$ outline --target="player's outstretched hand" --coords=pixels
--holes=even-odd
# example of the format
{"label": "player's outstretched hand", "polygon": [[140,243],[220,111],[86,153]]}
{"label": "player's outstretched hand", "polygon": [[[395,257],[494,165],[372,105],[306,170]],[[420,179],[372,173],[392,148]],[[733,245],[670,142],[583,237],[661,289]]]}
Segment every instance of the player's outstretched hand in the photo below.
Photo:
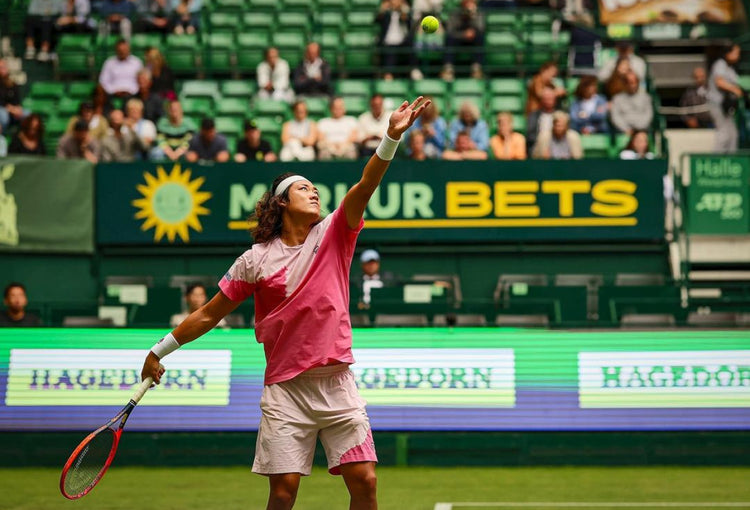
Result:
{"label": "player's outstretched hand", "polygon": [[141,375],[143,381],[148,377],[152,378],[155,384],[159,384],[161,376],[164,374],[165,370],[164,366],[160,364],[159,359],[153,352],[149,352],[143,366]]}
{"label": "player's outstretched hand", "polygon": [[399,140],[401,136],[414,122],[424,111],[426,107],[430,105],[431,101],[426,101],[422,104],[423,96],[419,96],[411,105],[408,101],[404,101],[391,115],[389,121],[389,126],[387,132],[388,136],[395,140]]}

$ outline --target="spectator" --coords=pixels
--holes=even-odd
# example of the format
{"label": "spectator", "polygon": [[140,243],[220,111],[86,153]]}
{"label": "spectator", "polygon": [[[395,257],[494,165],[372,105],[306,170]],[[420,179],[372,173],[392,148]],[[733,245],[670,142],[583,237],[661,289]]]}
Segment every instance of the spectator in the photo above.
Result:
{"label": "spectator", "polygon": [[365,249],[361,255],[360,259],[362,274],[356,279],[360,292],[358,308],[363,309],[369,307],[371,300],[371,290],[374,288],[381,288],[393,285],[397,283],[397,279],[392,272],[380,272],[380,255],[375,249]]}
{"label": "spectator", "polygon": [[[440,116],[439,108],[435,102],[429,96],[424,99],[431,101],[429,106],[426,108],[421,117],[416,120],[410,130],[406,132],[407,141],[412,131],[421,131],[425,138],[425,143],[424,150],[427,157],[431,159],[440,159],[445,148],[447,131],[447,123],[444,118]],[[410,155],[410,149],[407,149],[407,155]]]}
{"label": "spectator", "polygon": [[472,141],[476,149],[487,152],[489,145],[489,129],[487,124],[484,120],[480,119],[480,114],[478,106],[472,102],[467,100],[462,103],[459,109],[457,118],[452,121],[449,127],[449,138],[451,143],[455,146],[457,134],[464,131],[469,132]]}
{"label": "spectator", "polygon": [[617,57],[611,59],[604,63],[599,71],[598,76],[600,82],[607,82],[610,78],[622,59],[627,60],[630,68],[636,75],[639,81],[645,81],[647,67],[645,61],[640,57],[634,53],[633,45],[629,42],[621,41],[616,44]]}
{"label": "spectator", "polygon": [[556,97],[554,91],[550,89],[545,89],[542,94],[540,104],[540,108],[530,114],[527,120],[527,150],[529,153],[534,146],[538,137],[543,133],[552,130],[552,117],[556,110]]}
{"label": "spectator", "polygon": [[636,130],[647,130],[651,124],[653,117],[653,110],[651,98],[646,92],[640,89],[640,84],[638,78],[634,72],[630,72],[626,77],[626,91],[622,92],[613,98],[611,112],[611,119],[614,126],[620,131],[629,134]]}
{"label": "spectator", "polygon": [[143,114],[145,118],[153,122],[157,122],[163,115],[163,98],[152,89],[153,83],[151,73],[147,68],[142,68],[137,75],[138,91],[129,99],[137,99],[141,101],[143,105]]}
{"label": "spectator", "polygon": [[74,125],[72,133],[67,133],[60,139],[56,154],[58,159],[85,159],[92,163],[97,163],[99,158],[100,148],[98,141],[90,136],[88,123],[84,119],[79,119]]}
{"label": "spectator", "polygon": [[63,0],[62,5],[62,10],[60,17],[56,20],[55,25],[57,32],[62,33],[81,33],[92,32],[96,29],[96,24],[90,16],[91,12],[90,0]]}
{"label": "spectator", "polygon": [[100,34],[113,34],[120,35],[124,40],[129,41],[132,34],[132,20],[136,14],[136,6],[134,2],[130,0],[104,0],[101,6],[100,11],[101,20],[100,23]]}
{"label": "spectator", "polygon": [[569,128],[569,115],[561,111],[556,111],[553,115],[552,130],[541,133],[535,145],[531,156],[536,159],[551,159],[555,160],[570,159],[581,159],[583,155],[582,145],[580,135],[575,131]]}
{"label": "spectator", "polygon": [[582,76],[575,92],[575,99],[570,107],[571,127],[582,134],[601,133],[605,133],[609,132],[609,126],[607,122],[607,116],[609,108],[607,100],[601,95],[597,93],[598,83],[595,76]]}
{"label": "spectator", "polygon": [[[379,11],[375,18],[375,22],[380,26],[378,40],[381,58],[380,66],[383,71],[383,80],[393,80],[395,69],[399,61],[399,56],[406,56],[414,74],[419,72],[416,65],[416,55],[413,49],[413,34],[411,30],[411,20],[409,4],[404,0],[382,0]],[[421,79],[419,75],[414,79]]]}
{"label": "spectator", "polygon": [[446,44],[444,62],[444,67],[440,75],[444,80],[452,81],[455,75],[453,67],[458,46],[462,53],[472,53],[471,78],[482,78],[483,74],[481,68],[483,60],[485,23],[482,14],[478,11],[476,0],[461,0],[461,6],[452,13],[447,24]]}
{"label": "spectator", "polygon": [[443,160],[486,160],[488,156],[486,151],[477,148],[468,131],[462,131],[457,134],[455,142],[454,149],[445,150],[442,155]]}
{"label": "spectator", "polygon": [[605,83],[604,89],[608,98],[611,99],[618,94],[626,90],[626,76],[631,70],[630,64],[628,60],[624,58],[620,58],[616,63],[615,69],[609,78]]}
{"label": "spectator", "polygon": [[202,5],[202,0],[171,0],[171,6],[173,14],[174,34],[181,34],[185,33],[189,34],[193,34],[200,29],[200,20]]}
{"label": "spectator", "polygon": [[138,138],[143,155],[148,153],[151,149],[157,136],[156,125],[150,120],[143,118],[144,107],[141,99],[133,98],[126,103],[126,115],[123,123],[132,130]]}
{"label": "spectator", "polygon": [[214,120],[210,118],[204,118],[201,123],[200,129],[199,133],[195,134],[189,144],[186,156],[186,160],[190,162],[196,162],[200,160],[209,161],[224,162],[229,161],[230,157],[226,138],[222,134],[217,134]]}
{"label": "spectator", "polygon": [[[172,315],[170,322],[170,327],[175,328],[186,319],[189,315],[202,307],[207,301],[207,297],[206,288],[201,284],[195,283],[190,285],[186,288],[184,296],[187,307],[187,311],[177,314]],[[225,328],[229,327],[225,319],[223,318],[217,323],[216,327]]]}
{"label": "spectator", "polygon": [[711,116],[708,109],[708,90],[706,76],[706,70],[702,67],[696,67],[693,71],[694,86],[687,88],[681,97],[680,102],[680,107],[685,108],[689,108],[691,112],[682,115],[682,119],[686,127],[691,128],[707,128],[712,126]]}
{"label": "spectator", "polygon": [[361,114],[358,119],[358,130],[360,137],[360,157],[368,157],[372,156],[380,143],[384,134],[387,130],[390,113],[386,112],[384,108],[384,98],[381,94],[376,94],[371,97],[369,106],[370,110]]}
{"label": "spectator", "polygon": [[42,325],[38,316],[26,311],[28,300],[26,290],[23,284],[16,282],[12,282],[5,287],[4,294],[4,304],[6,308],[0,315],[0,327],[37,327]]}
{"label": "spectator", "polygon": [[115,46],[115,56],[110,57],[105,61],[99,78],[99,82],[107,94],[122,97],[126,97],[131,96],[137,93],[139,88],[137,80],[137,73],[142,69],[143,65],[139,58],[131,55],[129,43],[124,39],[119,39]]}
{"label": "spectator", "polygon": [[92,98],[93,114],[95,118],[100,117],[106,120],[110,112],[114,109],[110,97],[101,85],[97,83],[92,93]]}
{"label": "spectator", "polygon": [[168,159],[172,161],[176,161],[182,157],[188,150],[189,145],[194,133],[197,131],[197,127],[191,119],[184,117],[182,107],[178,100],[169,101],[166,111],[167,115],[161,118],[157,124],[157,145],[151,152],[149,158],[155,160]]}
{"label": "spectator", "polygon": [[44,127],[42,119],[40,115],[34,113],[23,119],[19,130],[13,138],[8,148],[8,153],[12,154],[35,155],[43,156],[47,154],[44,139]]}
{"label": "spectator", "polygon": [[136,134],[124,122],[124,116],[122,110],[114,110],[110,113],[109,120],[109,129],[107,135],[101,140],[101,162],[130,162],[134,161],[141,151],[142,147]]}
{"label": "spectator", "polygon": [[79,115],[72,117],[67,126],[66,133],[69,134],[73,132],[75,124],[80,120],[84,120],[89,125],[89,135],[95,139],[99,139],[105,136],[109,127],[108,122],[104,116],[99,114],[94,114],[94,105],[90,102],[83,102],[79,107]]}
{"label": "spectator", "polygon": [[137,0],[137,9],[139,17],[139,23],[140,31],[147,32],[158,32],[164,34],[171,32],[172,28],[171,20],[172,16],[171,7],[169,0]]}
{"label": "spectator", "polygon": [[412,18],[414,22],[421,21],[425,15],[434,15],[439,17],[443,10],[444,0],[412,0],[412,7],[413,13]]}
{"label": "spectator", "polygon": [[315,144],[318,135],[317,124],[308,118],[308,110],[305,101],[296,101],[292,106],[293,119],[288,121],[283,124],[281,136],[282,147],[280,153],[280,157],[281,161],[313,161],[315,158]]}
{"label": "spectator", "polygon": [[320,56],[320,45],[316,42],[310,42],[306,47],[304,57],[295,70],[293,76],[293,84],[294,90],[298,95],[309,96],[325,95],[327,96],[331,94],[331,73],[329,63],[324,60]]}
{"label": "spectator", "polygon": [[513,115],[507,112],[502,112],[497,115],[497,133],[490,140],[490,145],[494,158],[500,160],[525,160],[527,157],[526,138],[520,133],[513,131]]}
{"label": "spectator", "polygon": [[420,130],[412,130],[408,139],[408,149],[409,147],[408,155],[409,159],[416,161],[423,161],[429,159],[425,151],[425,134]]}
{"label": "spectator", "polygon": [[279,101],[292,102],[294,94],[290,87],[290,69],[287,61],[281,58],[277,48],[273,47],[266,48],[264,60],[257,65],[257,81],[259,89],[258,93],[259,99],[271,99]]}
{"label": "spectator", "polygon": [[542,65],[538,73],[532,77],[528,85],[526,109],[526,116],[539,108],[541,97],[545,89],[553,89],[556,101],[566,97],[567,93],[564,87],[556,87],[554,80],[558,75],[559,70],[557,64],[553,62],[548,62]]}
{"label": "spectator", "polygon": [[274,162],[278,159],[269,142],[262,138],[260,130],[257,123],[253,120],[245,121],[244,128],[244,138],[239,141],[237,147],[237,152],[234,158],[236,162],[241,163],[248,161],[257,161]]}
{"label": "spectator", "polygon": [[646,131],[638,130],[633,132],[625,149],[620,152],[620,159],[626,160],[645,159],[654,159],[654,154],[649,149],[649,137]]}
{"label": "spectator", "polygon": [[19,123],[25,114],[21,104],[22,99],[21,96],[20,87],[11,79],[6,60],[0,57],[0,128],[6,133],[9,127],[13,123]]}
{"label": "spectator", "polygon": [[[61,11],[61,6],[59,0],[31,0],[28,6],[26,21],[26,42],[25,59],[30,60],[36,57],[38,61],[45,62],[50,60],[50,47],[53,35],[54,23],[59,16]],[[36,42],[39,41],[39,52],[36,54]]]}
{"label": "spectator", "polygon": [[175,83],[174,76],[163,55],[158,48],[153,47],[148,49],[145,54],[145,66],[151,73],[151,80],[152,82],[151,91],[166,99],[173,99],[177,97],[174,92],[175,88]]}
{"label": "spectator", "polygon": [[739,99],[745,94],[739,84],[739,78],[734,66],[740,61],[741,51],[739,44],[733,44],[724,53],[723,58],[718,59],[711,68],[707,96],[709,104],[709,109],[716,131],[714,151],[722,153],[731,153],[737,151],[738,139],[738,132],[734,117],[739,104]]}
{"label": "spectator", "polygon": [[342,159],[356,159],[357,155],[356,142],[359,138],[357,126],[357,121],[354,117],[346,115],[343,98],[337,97],[331,101],[330,106],[331,117],[322,118],[318,123],[318,137],[317,144],[319,160]]}

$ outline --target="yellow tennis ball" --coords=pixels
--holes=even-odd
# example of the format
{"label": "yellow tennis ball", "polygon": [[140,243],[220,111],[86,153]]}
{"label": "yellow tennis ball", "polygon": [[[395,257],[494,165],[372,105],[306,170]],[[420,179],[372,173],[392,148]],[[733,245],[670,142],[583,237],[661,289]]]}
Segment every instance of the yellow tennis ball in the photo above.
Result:
{"label": "yellow tennis ball", "polygon": [[432,33],[436,32],[439,26],[439,22],[437,18],[433,16],[427,16],[422,19],[421,26],[424,32],[428,33]]}

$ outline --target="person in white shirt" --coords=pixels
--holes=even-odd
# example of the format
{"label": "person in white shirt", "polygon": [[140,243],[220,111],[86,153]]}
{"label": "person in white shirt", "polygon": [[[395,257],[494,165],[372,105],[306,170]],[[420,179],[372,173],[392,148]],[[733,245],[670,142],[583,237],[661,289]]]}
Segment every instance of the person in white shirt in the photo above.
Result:
{"label": "person in white shirt", "polygon": [[315,158],[315,145],[318,134],[316,122],[308,118],[308,110],[305,101],[297,101],[292,106],[292,110],[294,118],[284,123],[282,128],[281,139],[283,145],[280,154],[281,161],[313,161]]}
{"label": "person in white shirt", "polygon": [[[186,319],[189,315],[203,306],[207,301],[206,287],[199,283],[194,283],[187,286],[184,296],[187,310],[181,313],[172,315],[170,322],[170,327],[175,328]],[[230,328],[223,317],[218,323],[216,327],[225,328]]]}
{"label": "person in white shirt", "polygon": [[294,93],[290,86],[290,70],[288,62],[280,57],[278,49],[274,47],[270,47],[266,49],[264,61],[258,64],[257,69],[257,79],[259,90],[258,97],[262,99],[273,99],[287,102],[291,102],[294,97]]}
{"label": "person in white shirt", "polygon": [[641,82],[645,80],[647,68],[645,60],[634,53],[634,49],[632,44],[623,41],[617,43],[616,47],[617,55],[604,63],[601,67],[598,73],[598,80],[603,83],[608,81],[614,71],[617,64],[620,58],[627,59],[630,65],[630,68],[636,75]]}
{"label": "person in white shirt", "polygon": [[318,139],[317,143],[319,160],[342,159],[357,159],[356,143],[359,138],[357,121],[354,117],[346,115],[345,105],[342,98],[336,97],[331,102],[330,108],[331,116],[321,119],[318,123]]}
{"label": "person in white shirt", "polygon": [[384,100],[383,96],[379,94],[374,94],[370,100],[370,110],[361,114],[358,119],[358,128],[360,137],[360,157],[367,157],[372,156],[377,148],[388,125],[389,116],[384,109]]}
{"label": "person in white shirt", "polygon": [[116,55],[108,58],[104,63],[99,78],[99,82],[107,93],[107,94],[122,97],[133,95],[137,92],[139,88],[137,80],[137,75],[143,66],[142,61],[137,57],[131,55],[128,42],[123,39],[119,39],[115,46],[115,51]]}
{"label": "person in white shirt", "polygon": [[137,136],[143,149],[143,153],[148,153],[157,137],[157,132],[155,124],[151,121],[143,118],[144,105],[140,99],[134,98],[127,101],[125,108],[126,110],[126,116],[123,123],[130,128]]}

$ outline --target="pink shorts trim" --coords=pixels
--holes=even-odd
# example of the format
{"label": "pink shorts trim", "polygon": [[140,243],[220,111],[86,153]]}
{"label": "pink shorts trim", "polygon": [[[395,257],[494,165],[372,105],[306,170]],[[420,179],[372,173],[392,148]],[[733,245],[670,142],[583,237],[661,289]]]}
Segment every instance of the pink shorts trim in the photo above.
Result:
{"label": "pink shorts trim", "polygon": [[368,430],[367,435],[363,443],[352,448],[345,453],[339,460],[339,465],[333,467],[329,469],[329,473],[333,475],[341,475],[340,466],[344,464],[358,462],[378,462],[377,456],[371,430]]}

